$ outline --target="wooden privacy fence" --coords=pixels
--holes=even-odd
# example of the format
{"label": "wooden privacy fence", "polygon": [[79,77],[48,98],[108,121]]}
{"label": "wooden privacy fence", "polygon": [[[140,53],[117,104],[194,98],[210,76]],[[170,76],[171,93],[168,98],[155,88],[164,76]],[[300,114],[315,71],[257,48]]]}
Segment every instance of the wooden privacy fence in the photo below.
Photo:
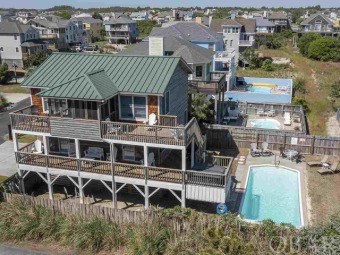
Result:
{"label": "wooden privacy fence", "polygon": [[151,210],[143,211],[131,211],[119,209],[115,209],[110,207],[99,206],[90,204],[80,204],[72,201],[62,200],[52,200],[45,198],[34,197],[26,195],[15,194],[2,192],[2,196],[5,202],[10,202],[11,200],[20,199],[24,200],[29,206],[34,206],[39,205],[44,207],[52,211],[65,215],[73,214],[81,216],[85,218],[98,217],[98,218],[107,219],[118,223],[122,223],[139,222],[147,219],[151,220],[157,217],[157,212]]}
{"label": "wooden privacy fence", "polygon": [[[339,123],[340,125],[340,108],[338,108],[337,111],[337,115],[336,116],[337,120]],[[340,128],[340,127],[339,126],[339,128]]]}
{"label": "wooden privacy fence", "polygon": [[206,130],[207,142],[207,148],[223,149],[227,149],[250,148],[250,143],[257,143],[257,148],[261,148],[261,144],[266,141],[269,145],[269,149],[279,151],[281,146],[285,150],[296,150],[303,154],[331,155],[336,156],[340,156],[340,137],[318,136],[307,135],[300,133],[280,131],[262,130],[240,127],[232,127],[220,125],[209,125]]}

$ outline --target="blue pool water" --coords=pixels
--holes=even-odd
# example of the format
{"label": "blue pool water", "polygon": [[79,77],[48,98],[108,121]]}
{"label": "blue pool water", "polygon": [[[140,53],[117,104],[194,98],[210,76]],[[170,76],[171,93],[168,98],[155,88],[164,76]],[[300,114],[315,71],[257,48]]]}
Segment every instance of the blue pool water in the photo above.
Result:
{"label": "blue pool water", "polygon": [[258,93],[271,94],[272,90],[272,87],[260,86],[249,86],[248,85],[247,90],[254,93]]}
{"label": "blue pool water", "polygon": [[266,219],[270,219],[277,223],[289,223],[297,227],[302,225],[301,221],[299,189],[299,179],[298,172],[281,167],[269,166],[255,166],[250,168],[247,183],[246,191],[242,200],[240,212],[246,220],[261,221]]}
{"label": "blue pool water", "polygon": [[256,128],[273,129],[280,129],[281,125],[277,120],[271,119],[256,119],[252,120],[249,120],[250,123],[252,128]]}

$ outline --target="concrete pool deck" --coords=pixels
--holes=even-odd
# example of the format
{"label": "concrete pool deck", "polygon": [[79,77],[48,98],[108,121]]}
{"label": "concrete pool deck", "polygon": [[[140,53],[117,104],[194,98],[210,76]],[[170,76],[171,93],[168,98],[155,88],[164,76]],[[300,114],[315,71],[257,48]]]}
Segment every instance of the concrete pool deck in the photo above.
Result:
{"label": "concrete pool deck", "polygon": [[[235,175],[234,180],[234,188],[231,194],[231,200],[229,204],[228,204],[231,211],[237,213],[239,210],[243,194],[244,194],[247,177],[250,165],[260,165],[269,164],[274,165],[275,156],[267,157],[253,157],[249,154],[247,157],[244,165],[238,165]],[[307,226],[310,224],[311,214],[311,208],[310,201],[307,190],[306,165],[304,162],[296,163],[284,158],[279,158],[276,152],[276,162],[280,161],[279,165],[297,170],[300,174],[301,198],[302,211],[303,221],[303,226]]]}

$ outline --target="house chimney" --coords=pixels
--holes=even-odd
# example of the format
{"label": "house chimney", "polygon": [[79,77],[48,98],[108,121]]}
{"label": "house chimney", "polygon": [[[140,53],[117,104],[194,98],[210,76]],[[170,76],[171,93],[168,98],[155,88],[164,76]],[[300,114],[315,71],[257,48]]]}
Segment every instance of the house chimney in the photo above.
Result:
{"label": "house chimney", "polygon": [[211,23],[213,19],[213,16],[209,16],[209,22],[208,26],[210,27]]}
{"label": "house chimney", "polygon": [[197,17],[195,18],[196,22],[196,23],[201,24],[202,24],[202,17]]}
{"label": "house chimney", "polygon": [[149,56],[163,56],[164,54],[164,46],[163,37],[150,36],[149,39]]}

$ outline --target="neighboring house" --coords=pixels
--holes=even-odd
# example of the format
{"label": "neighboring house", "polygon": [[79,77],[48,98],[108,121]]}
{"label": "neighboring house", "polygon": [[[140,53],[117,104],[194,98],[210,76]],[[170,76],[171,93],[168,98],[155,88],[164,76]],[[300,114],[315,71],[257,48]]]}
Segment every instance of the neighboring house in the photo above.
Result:
{"label": "neighboring house", "polygon": [[86,31],[87,36],[85,39],[85,43],[89,43],[94,42],[99,40],[101,36],[101,31],[103,28],[103,21],[99,19],[95,19],[91,17],[77,17],[79,18],[74,18],[71,20],[77,20],[81,21]]}
{"label": "neighboring house", "polygon": [[334,31],[334,25],[333,21],[328,18],[324,15],[320,14],[314,14],[305,20],[300,24],[301,28],[300,32],[303,33],[310,32],[314,32],[319,33],[323,35],[327,35],[331,36],[335,33],[338,33]]}
{"label": "neighboring house", "polygon": [[[205,138],[201,133],[198,123],[195,118],[188,121],[188,74],[192,71],[180,57],[146,56],[117,56],[110,54],[89,55],[84,54],[54,53],[26,79],[22,82],[22,86],[30,90],[33,105],[25,109],[25,119],[19,111],[11,113],[12,129],[21,191],[25,191],[25,184],[34,185],[31,176],[40,176],[47,184],[50,199],[53,199],[53,185],[58,185],[56,180],[72,180],[69,185],[75,185],[81,202],[84,203],[84,188],[89,181],[94,182],[94,193],[106,188],[112,194],[113,206],[117,208],[117,194],[127,185],[143,194],[146,209],[149,205],[149,198],[161,189],[162,193],[173,194],[185,208],[187,199],[217,203],[228,200],[231,184],[231,158],[218,156],[218,163],[214,157],[205,164],[195,162],[204,162]],[[37,137],[36,143],[22,147],[18,142],[18,136],[23,133]]]}
{"label": "neighboring house", "polygon": [[83,25],[82,21],[57,19],[57,16],[44,17],[47,19],[36,19],[30,20],[28,24],[32,25],[39,30],[40,38],[47,41],[49,49],[54,50],[66,49],[70,46],[74,45],[83,44],[87,35],[86,34],[86,30]]}
{"label": "neighboring house", "polygon": [[145,11],[141,12],[133,12],[130,14],[130,18],[135,21],[144,21],[149,19],[149,13]]}
{"label": "neighboring house", "polygon": [[159,25],[160,24],[167,23],[167,22],[174,21],[176,17],[176,12],[174,9],[173,11],[163,12],[158,13],[155,18],[155,19]]}
{"label": "neighboring house", "polygon": [[[163,24],[161,28],[156,27],[151,31],[150,36],[156,36],[167,37],[172,36],[177,37],[192,43],[198,46],[211,50],[215,52],[211,73],[218,77],[220,73],[221,74],[227,74],[226,78],[228,83],[229,84],[236,74],[235,57],[235,53],[233,50],[227,51],[225,50],[223,40],[223,35],[219,34],[213,30],[203,25],[199,24],[195,22],[171,22]],[[215,78],[213,75],[213,80]]]}
{"label": "neighboring house", "polygon": [[72,18],[92,18],[92,15],[89,13],[80,13],[72,15]]}
{"label": "neighboring house", "polygon": [[34,18],[35,17],[35,13],[27,12],[17,12],[16,15],[17,16],[16,19],[18,22],[24,23],[22,24],[27,24],[29,20]]}
{"label": "neighboring house", "polygon": [[286,13],[282,12],[273,12],[269,15],[268,20],[271,22],[275,25],[275,32],[278,33],[279,33],[286,29],[290,29],[290,22],[288,17]]}
{"label": "neighboring house", "polygon": [[27,25],[20,24],[16,22],[0,22],[0,60],[2,64],[6,63],[11,69],[15,65],[20,68],[23,68],[23,61],[31,54],[38,52],[47,50],[46,44],[39,40],[39,32],[31,26]]}
{"label": "neighboring house", "polygon": [[194,11],[178,11],[177,20],[180,21],[191,21],[195,18],[195,14]]}
{"label": "neighboring house", "polygon": [[6,21],[10,19],[10,18],[14,16],[15,15],[11,12],[7,11],[0,11],[0,22]]}
{"label": "neighboring house", "polygon": [[139,34],[138,31],[136,24],[136,21],[122,17],[117,18],[119,19],[112,19],[108,21],[104,22],[105,29],[107,38],[108,38],[109,43],[114,44],[130,44],[136,42],[136,40]]}
{"label": "neighboring house", "polygon": [[129,20],[129,16],[127,14],[120,12],[113,12],[111,13],[100,13],[100,14],[102,17],[104,22],[107,21],[109,21],[111,19],[118,19],[120,17],[128,18]]}
{"label": "neighboring house", "polygon": [[226,50],[227,49],[231,49],[235,50],[236,60],[237,64],[239,59],[239,54],[249,47],[254,47],[255,41],[256,19],[213,19],[210,24],[210,28],[216,32],[222,35]]}
{"label": "neighboring house", "polygon": [[194,73],[189,74],[189,80],[202,81],[208,81],[212,80],[211,74],[212,70],[215,52],[211,50],[203,48],[180,38],[176,37],[155,37],[151,36],[146,38],[141,42],[129,47],[125,50],[118,53],[115,55],[155,56],[173,56],[180,57],[190,66]]}
{"label": "neighboring house", "polygon": [[271,22],[267,19],[265,19],[261,17],[257,18],[256,19],[256,35],[271,34],[275,32],[275,24]]}

